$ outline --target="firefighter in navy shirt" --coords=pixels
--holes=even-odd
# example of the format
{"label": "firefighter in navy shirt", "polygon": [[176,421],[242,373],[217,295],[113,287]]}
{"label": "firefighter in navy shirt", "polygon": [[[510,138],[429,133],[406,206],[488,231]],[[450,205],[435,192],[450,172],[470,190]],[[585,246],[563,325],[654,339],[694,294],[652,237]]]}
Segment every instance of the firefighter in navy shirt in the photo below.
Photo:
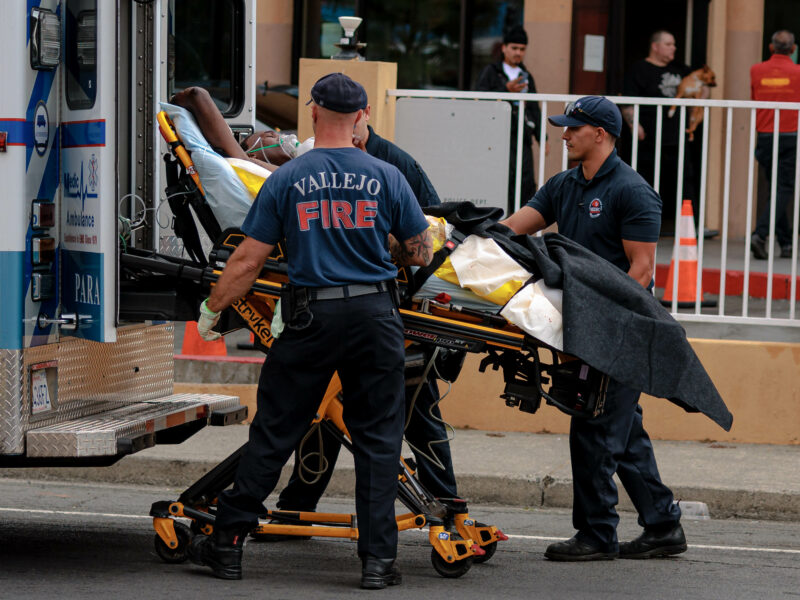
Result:
{"label": "firefighter in navy shirt", "polygon": [[220,311],[247,293],[277,241],[286,238],[291,292],[282,296],[282,314],[286,327],[267,356],[259,380],[256,413],[232,489],[221,494],[213,536],[195,536],[188,553],[195,563],[209,566],[218,578],[241,579],[242,542],[264,511],[263,502],[276,485],[281,469],[310,424],[333,373],[337,370],[343,387],[343,418],[353,441],[356,478],[356,510],[359,528],[358,551],[362,561],[362,588],[380,588],[401,583],[394,561],[398,536],[394,513],[404,416],[404,331],[392,291],[396,274],[389,247],[401,264],[426,265],[431,261],[431,242],[427,222],[403,176],[395,167],[364,154],[352,145],[353,126],[362,116],[367,94],[361,85],[337,72],[320,79],[312,88],[312,119],[316,136],[315,149],[281,167],[265,182],[241,229],[248,236],[229,260],[220,279],[201,308],[198,332],[208,339],[218,335],[212,330]]}
{"label": "firefighter in navy shirt", "polygon": [[[687,549],[684,533],[680,524],[680,510],[673,502],[673,493],[661,482],[650,440],[642,424],[642,410],[638,403],[640,392],[611,379],[608,386],[604,414],[592,419],[571,418],[570,445],[574,492],[573,507],[573,525],[578,532],[572,539],[549,545],[544,556],[552,560],[579,561],[619,558],[645,558],[677,554]],[[634,171],[617,157],[615,143],[621,129],[622,119],[618,108],[605,97],[583,97],[567,108],[567,114],[548,118],[551,124],[565,127],[563,135],[570,159],[580,161],[580,166],[552,177],[526,205],[506,220],[505,224],[518,233],[534,233],[557,221],[560,233],[586,247],[626,272],[644,287],[652,287],[656,243],[659,237],[661,202],[656,192]],[[616,533],[618,493],[612,477],[616,472],[637,510],[645,532],[633,541],[619,544]]]}
{"label": "firefighter in navy shirt", "polygon": [[[459,498],[446,425],[442,419],[439,403],[438,378],[433,369],[423,384],[406,387],[406,406],[407,414],[405,438],[412,450],[417,464],[417,475],[423,486],[437,498],[452,505],[458,512],[466,512],[466,502]],[[313,435],[303,440],[303,456],[315,457],[308,462],[319,466],[319,471],[311,471],[298,450],[290,480],[279,496],[277,507],[282,510],[311,512],[316,511],[317,505],[331,479],[341,446],[337,438],[322,427],[318,436]],[[424,208],[441,204],[439,197],[425,172],[412,156],[391,142],[380,137],[368,124],[372,106],[365,104],[365,118],[359,121],[353,133],[353,143],[368,154],[397,167],[409,184],[420,206]],[[297,540],[298,536],[275,534],[258,537],[267,541]]]}

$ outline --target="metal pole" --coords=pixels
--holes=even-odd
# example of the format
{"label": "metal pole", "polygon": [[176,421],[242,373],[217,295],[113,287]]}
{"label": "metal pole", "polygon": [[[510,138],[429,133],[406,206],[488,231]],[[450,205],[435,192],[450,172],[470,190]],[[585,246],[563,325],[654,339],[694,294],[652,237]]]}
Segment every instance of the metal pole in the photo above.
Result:
{"label": "metal pole", "polygon": [[521,100],[519,103],[519,109],[517,127],[517,141],[516,150],[515,173],[515,184],[514,207],[514,212],[520,209],[521,203],[521,181],[522,159],[523,136],[525,101]]}
{"label": "metal pole", "polygon": [[770,201],[769,235],[768,238],[768,260],[766,317],[771,318],[774,263],[775,230],[776,212],[777,180],[779,148],[780,109],[774,110],[773,129],[772,159],[771,172]]}
{"label": "metal pole", "polygon": [[756,142],[756,108],[750,110],[750,143],[748,147],[749,151],[746,215],[746,231],[744,265],[743,299],[742,308],[742,317],[747,317],[748,313],[750,269],[753,202],[754,176],[754,150]]}
{"label": "metal pole", "polygon": [[[732,131],[733,109],[728,107],[727,112],[726,136],[725,169],[723,194],[722,241],[720,271],[720,280],[719,307],[718,314],[723,316],[726,296],[726,281],[728,230],[728,221],[730,198],[731,145],[732,139]],[[704,146],[706,146],[707,132],[706,123],[708,119],[708,115],[704,114]]]}

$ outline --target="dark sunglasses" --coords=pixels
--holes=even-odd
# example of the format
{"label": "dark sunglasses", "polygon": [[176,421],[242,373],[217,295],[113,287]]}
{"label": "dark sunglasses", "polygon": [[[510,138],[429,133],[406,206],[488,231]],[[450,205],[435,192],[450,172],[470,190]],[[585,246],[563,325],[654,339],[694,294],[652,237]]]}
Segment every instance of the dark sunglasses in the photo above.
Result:
{"label": "dark sunglasses", "polygon": [[592,126],[604,128],[604,125],[600,124],[596,119],[582,109],[571,102],[566,105],[564,114],[569,117],[573,117]]}

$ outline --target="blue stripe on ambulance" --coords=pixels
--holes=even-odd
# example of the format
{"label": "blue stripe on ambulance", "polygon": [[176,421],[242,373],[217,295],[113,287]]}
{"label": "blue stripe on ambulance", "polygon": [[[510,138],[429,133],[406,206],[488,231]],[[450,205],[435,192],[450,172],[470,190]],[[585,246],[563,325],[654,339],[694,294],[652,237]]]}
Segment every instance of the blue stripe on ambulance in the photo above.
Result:
{"label": "blue stripe on ambulance", "polygon": [[7,145],[22,145],[33,146],[34,141],[32,128],[30,123],[23,119],[0,119],[0,131],[7,131]]}
{"label": "blue stripe on ambulance", "polygon": [[[26,144],[26,174],[29,170],[34,147],[33,131],[36,106],[41,101],[47,104],[51,93],[57,70],[49,71],[37,70],[26,113],[26,119],[23,123],[22,137]],[[38,198],[54,201],[59,182],[59,161],[60,155],[59,142],[60,138],[58,127],[52,135],[49,147],[49,155],[41,179]],[[30,222],[26,232],[26,246],[17,270],[13,281],[23,281],[22,294],[18,291],[14,294],[20,304],[18,314],[24,314],[25,299],[29,291],[32,272],[30,250],[31,246],[30,242],[33,232]],[[18,330],[10,335],[14,345],[2,343],[2,347],[11,348],[19,348],[22,341],[22,323],[19,323]],[[50,315],[54,315],[58,305],[57,294],[55,299],[42,304],[41,308]],[[31,341],[33,345],[45,343],[51,326],[47,326],[40,335],[34,335]],[[42,0],[27,0],[27,15],[30,15],[31,9],[40,6]],[[30,44],[30,19],[26,18],[27,35],[25,43]],[[56,14],[61,15],[61,6],[59,2],[56,9]],[[55,268],[57,277],[59,261],[57,257]]]}
{"label": "blue stripe on ambulance", "polygon": [[9,282],[9,285],[0,285],[0,314],[7,315],[20,315],[19,319],[7,318],[0,330],[0,348],[14,350],[19,349],[21,344],[23,323],[21,317],[24,313],[24,298],[15,282],[22,282],[23,274],[24,252],[5,251],[0,253],[0,271],[3,275],[4,281]]}
{"label": "blue stripe on ambulance", "polygon": [[62,133],[61,144],[62,148],[66,148],[96,146],[105,146],[106,136],[105,137],[106,125],[105,120],[88,120],[90,121],[72,122],[66,122],[62,124]]}
{"label": "blue stripe on ambulance", "polygon": [[[59,154],[57,142],[60,138],[60,130],[57,126],[54,132],[53,141],[36,198],[53,201],[60,182],[59,165]],[[43,329],[36,329],[31,341],[31,345],[40,345],[45,343],[52,327],[49,325]],[[40,307],[42,311],[51,316],[55,314],[59,301],[57,293],[53,299],[41,303]],[[31,260],[26,260],[24,267],[24,289],[27,294],[30,287],[32,273]],[[56,281],[59,281],[60,252],[56,252],[56,259],[52,269]],[[26,248],[31,248],[30,239],[33,230],[30,225],[26,234]]]}
{"label": "blue stripe on ambulance", "polygon": [[[46,104],[49,98],[53,83],[55,78],[56,70],[51,71],[37,71],[36,77],[26,113],[26,118],[27,124],[31,131],[31,143],[33,140],[33,136],[32,132],[36,107],[40,100]],[[30,166],[30,162],[34,148],[33,142],[26,147],[26,170]]]}

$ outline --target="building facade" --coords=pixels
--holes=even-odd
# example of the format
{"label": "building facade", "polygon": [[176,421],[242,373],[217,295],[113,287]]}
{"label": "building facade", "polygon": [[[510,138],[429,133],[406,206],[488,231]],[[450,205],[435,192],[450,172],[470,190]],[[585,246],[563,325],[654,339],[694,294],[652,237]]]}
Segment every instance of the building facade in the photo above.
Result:
{"label": "building facade", "polygon": [[[358,40],[367,44],[362,54],[369,60],[398,62],[398,88],[472,90],[478,73],[488,62],[498,59],[503,30],[518,23],[524,26],[530,38],[525,61],[535,78],[538,92],[620,95],[626,68],[648,53],[648,39],[652,32],[663,28],[674,33],[678,47],[676,59],[696,68],[708,63],[716,73],[719,86],[713,89],[712,98],[746,100],[750,95],[749,66],[768,57],[769,38],[775,30],[785,28],[800,33],[800,13],[797,0],[575,0],[261,0],[258,7],[258,79],[271,85],[296,83],[299,58],[324,58],[332,55],[341,32],[337,17],[356,14],[365,20],[357,32]],[[722,210],[721,194],[723,172],[723,113],[712,112],[709,142],[707,224],[719,229]],[[749,117],[743,112],[734,116],[735,149],[749,146]],[[744,199],[733,194],[729,225],[732,231],[744,235]],[[731,167],[733,173],[747,172],[749,152],[734,152]],[[549,162],[556,166],[558,153],[550,153]]]}

